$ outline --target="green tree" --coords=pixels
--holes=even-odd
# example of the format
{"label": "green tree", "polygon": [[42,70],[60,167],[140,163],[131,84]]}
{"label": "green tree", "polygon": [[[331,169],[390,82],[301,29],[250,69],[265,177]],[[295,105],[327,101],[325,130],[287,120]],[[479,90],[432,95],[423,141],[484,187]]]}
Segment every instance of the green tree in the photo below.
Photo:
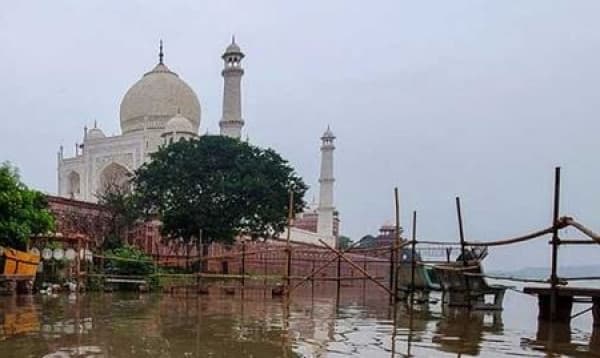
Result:
{"label": "green tree", "polygon": [[345,249],[349,247],[353,242],[352,241],[349,237],[342,235],[341,234],[338,238],[338,249]]}
{"label": "green tree", "polygon": [[180,238],[187,242],[199,237],[201,231],[203,243],[217,241],[230,243],[237,234],[249,235],[255,238],[269,236],[283,231],[286,224],[290,189],[294,192],[294,212],[300,212],[304,206],[303,198],[307,188],[301,178],[296,175],[292,167],[281,156],[271,149],[262,149],[238,140],[222,136],[204,136],[198,140],[180,141],[162,148],[152,156],[152,160],[137,171],[134,180],[135,191],[146,214],[157,214],[161,220],[163,233],[170,238]]}
{"label": "green tree", "polygon": [[38,234],[44,234],[54,230],[54,218],[48,209],[48,204],[45,195],[40,192],[27,188],[27,186],[21,182],[17,169],[8,163],[3,163],[0,167],[0,245],[7,246],[23,250],[26,248],[31,236]]}
{"label": "green tree", "polygon": [[122,246],[125,241],[127,233],[131,227],[141,216],[136,204],[137,202],[129,187],[109,183],[102,192],[97,195],[98,202],[105,209],[106,219],[108,222],[108,231],[102,243],[102,248],[106,250],[111,250]]}

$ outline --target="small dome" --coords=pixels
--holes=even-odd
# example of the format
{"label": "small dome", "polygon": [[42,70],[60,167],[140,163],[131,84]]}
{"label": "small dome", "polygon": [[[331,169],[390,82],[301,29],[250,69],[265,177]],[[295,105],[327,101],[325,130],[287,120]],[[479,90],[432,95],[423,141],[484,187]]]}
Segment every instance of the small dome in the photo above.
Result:
{"label": "small dome", "polygon": [[196,131],[199,127],[201,116],[201,107],[197,96],[189,85],[160,61],[152,71],[148,72],[127,91],[121,103],[120,112],[121,129],[123,133],[154,128],[165,128],[166,122],[176,114],[178,109],[188,120]]}
{"label": "small dome", "polygon": [[335,137],[329,126],[328,126],[322,137],[323,139],[327,138],[330,139],[334,139]]}
{"label": "small dome", "polygon": [[185,117],[179,113],[170,119],[166,124],[163,133],[163,135],[174,133],[182,133],[195,135],[196,132],[192,123]]}
{"label": "small dome", "polygon": [[87,132],[87,138],[88,140],[101,139],[106,137],[102,130],[99,128],[94,127]]}
{"label": "small dome", "polygon": [[230,45],[226,48],[225,53],[226,54],[242,54],[241,49],[237,44],[235,41],[235,37],[232,37],[232,41]]}

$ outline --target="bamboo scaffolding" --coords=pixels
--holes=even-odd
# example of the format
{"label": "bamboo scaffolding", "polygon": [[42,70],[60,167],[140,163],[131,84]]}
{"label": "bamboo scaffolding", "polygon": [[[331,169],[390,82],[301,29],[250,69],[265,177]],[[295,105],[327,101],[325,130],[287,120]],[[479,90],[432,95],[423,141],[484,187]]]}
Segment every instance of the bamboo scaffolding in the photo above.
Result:
{"label": "bamboo scaffolding", "polygon": [[[307,281],[326,268],[337,259],[337,256],[333,256],[335,257],[332,257],[318,268],[317,269],[312,271],[309,275],[304,277],[301,281],[292,287],[291,287],[289,291],[290,293],[292,292]],[[342,252],[348,252],[351,248],[360,243],[360,241],[358,241],[352,244],[344,251]]]}
{"label": "bamboo scaffolding", "polygon": [[325,246],[338,255],[341,259],[345,261],[362,274],[368,278],[373,282],[390,294],[391,297],[395,297],[395,294],[384,285],[382,284],[373,277],[367,272],[365,271],[359,266],[347,258],[345,257],[344,253],[343,253],[327,244],[327,243],[320,239],[319,242],[320,242]]}

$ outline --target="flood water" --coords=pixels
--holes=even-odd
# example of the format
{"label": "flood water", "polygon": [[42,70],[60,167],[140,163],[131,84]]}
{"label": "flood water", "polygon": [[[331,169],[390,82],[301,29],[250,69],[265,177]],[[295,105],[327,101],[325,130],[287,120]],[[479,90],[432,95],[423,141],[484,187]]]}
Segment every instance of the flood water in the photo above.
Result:
{"label": "flood water", "polygon": [[[342,288],[339,300],[331,286],[319,285],[313,291],[308,287],[294,294],[288,306],[282,298],[272,298],[269,290],[247,289],[242,297],[239,289],[234,296],[227,295],[218,287],[213,287],[209,295],[113,293],[86,293],[78,297],[69,295],[0,297],[0,357],[349,357],[421,357],[586,356],[600,356],[599,337],[593,335],[591,314],[587,313],[573,320],[570,327],[537,325],[537,302],[535,298],[511,291],[507,292],[504,311],[500,314],[444,309],[438,304],[416,308],[412,312],[400,303],[394,328],[393,311],[381,289],[367,284],[365,288]],[[574,313],[586,307],[575,305]]]}

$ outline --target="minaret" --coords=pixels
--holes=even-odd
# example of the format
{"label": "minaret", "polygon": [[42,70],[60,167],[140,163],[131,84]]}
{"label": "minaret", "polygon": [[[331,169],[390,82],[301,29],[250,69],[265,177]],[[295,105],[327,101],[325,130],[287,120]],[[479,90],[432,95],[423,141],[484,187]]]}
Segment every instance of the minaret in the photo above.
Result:
{"label": "minaret", "polygon": [[241,112],[241,81],[244,71],[241,66],[241,62],[244,56],[240,48],[235,42],[235,37],[233,37],[232,42],[227,48],[222,56],[224,63],[224,68],[221,73],[224,78],[223,110],[222,117],[219,123],[221,135],[239,139],[241,136],[241,130],[244,124]]}
{"label": "minaret", "polygon": [[321,165],[319,182],[320,186],[318,213],[317,230],[318,234],[329,237],[333,236],[334,220],[334,188],[333,161],[333,153],[335,148],[334,143],[335,137],[328,125],[327,129],[321,138],[322,142],[321,149]]}

